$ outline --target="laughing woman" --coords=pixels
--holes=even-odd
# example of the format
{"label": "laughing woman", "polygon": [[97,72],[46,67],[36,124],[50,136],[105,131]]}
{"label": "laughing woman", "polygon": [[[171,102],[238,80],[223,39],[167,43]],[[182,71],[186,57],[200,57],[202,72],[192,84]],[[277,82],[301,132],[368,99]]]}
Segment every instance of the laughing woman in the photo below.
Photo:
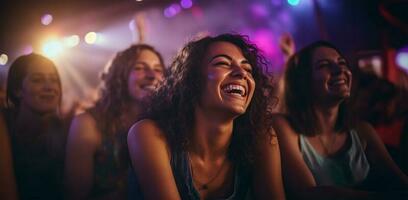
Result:
{"label": "laughing woman", "polygon": [[[277,116],[273,122],[281,145],[283,170],[286,188],[291,197],[299,199],[381,199],[386,198],[391,199],[406,198],[406,192],[400,192],[408,189],[408,179],[398,168],[392,160],[374,130],[369,124],[361,122],[353,123],[348,107],[352,82],[352,74],[347,62],[336,47],[326,42],[315,42],[302,49],[289,60],[285,76],[285,102],[288,116]],[[381,177],[382,181],[374,184],[375,177]],[[387,194],[387,189],[392,191]]]}
{"label": "laughing woman", "polygon": [[69,199],[126,199],[127,177],[129,162],[126,139],[128,130],[137,118],[144,106],[144,99],[151,94],[163,79],[164,64],[161,55],[154,49],[150,46],[142,44],[134,45],[123,51],[118,53],[112,62],[107,73],[103,77],[105,83],[101,98],[92,109],[76,117],[73,121],[70,128],[67,144],[65,175],[66,192]]}
{"label": "laughing woman", "polygon": [[153,98],[146,116],[132,127],[128,135],[128,144],[134,173],[130,177],[130,199],[244,199],[256,194],[259,199],[284,199],[280,166],[279,147],[275,136],[271,129],[270,113],[268,107],[273,99],[269,97],[272,88],[265,74],[266,66],[256,47],[249,43],[243,36],[225,34],[214,37],[207,37],[188,43],[181,51],[172,64],[169,78]]}

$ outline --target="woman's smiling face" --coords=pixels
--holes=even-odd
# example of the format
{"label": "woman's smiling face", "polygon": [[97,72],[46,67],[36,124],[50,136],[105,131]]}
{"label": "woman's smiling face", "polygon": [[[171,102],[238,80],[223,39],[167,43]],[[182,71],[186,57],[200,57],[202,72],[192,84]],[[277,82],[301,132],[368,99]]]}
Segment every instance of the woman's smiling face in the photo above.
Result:
{"label": "woman's smiling face", "polygon": [[255,87],[255,82],[252,76],[252,66],[244,56],[240,48],[233,44],[232,43],[220,41],[221,42],[215,42],[210,45],[205,56],[202,64],[205,83],[201,97],[200,105],[207,109],[219,109],[228,111],[238,115],[243,114],[246,110],[252,98]]}

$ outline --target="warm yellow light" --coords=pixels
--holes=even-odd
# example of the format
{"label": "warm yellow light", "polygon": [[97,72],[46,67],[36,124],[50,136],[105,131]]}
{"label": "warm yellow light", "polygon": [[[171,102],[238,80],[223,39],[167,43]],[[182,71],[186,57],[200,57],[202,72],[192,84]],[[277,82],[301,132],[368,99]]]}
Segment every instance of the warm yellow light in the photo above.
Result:
{"label": "warm yellow light", "polygon": [[2,65],[2,66],[7,64],[8,60],[8,56],[5,54],[1,54],[0,57],[0,65]]}
{"label": "warm yellow light", "polygon": [[50,40],[45,43],[44,44],[42,49],[45,56],[50,57],[48,58],[53,58],[57,56],[61,53],[62,53],[63,49],[63,45],[60,41],[53,39],[54,40]]}
{"label": "warm yellow light", "polygon": [[98,36],[97,33],[93,32],[90,32],[86,34],[85,38],[85,42],[89,44],[94,44],[97,40]]}
{"label": "warm yellow light", "polygon": [[78,45],[80,40],[79,36],[77,35],[74,35],[67,37],[63,39],[64,44],[69,47],[74,47]]}

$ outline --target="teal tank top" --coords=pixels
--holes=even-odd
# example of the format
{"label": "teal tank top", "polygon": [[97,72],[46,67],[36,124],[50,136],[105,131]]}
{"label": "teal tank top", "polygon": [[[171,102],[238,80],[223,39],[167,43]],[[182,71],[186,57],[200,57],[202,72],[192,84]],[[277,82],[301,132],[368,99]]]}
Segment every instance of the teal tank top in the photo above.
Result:
{"label": "teal tank top", "polygon": [[304,135],[299,136],[300,149],[304,160],[314,177],[317,186],[343,186],[348,187],[355,186],[363,182],[367,176],[370,169],[369,163],[367,159],[362,145],[360,139],[355,130],[351,130],[349,134],[350,145],[348,149],[340,153],[339,155],[324,157],[318,153],[308,141]]}

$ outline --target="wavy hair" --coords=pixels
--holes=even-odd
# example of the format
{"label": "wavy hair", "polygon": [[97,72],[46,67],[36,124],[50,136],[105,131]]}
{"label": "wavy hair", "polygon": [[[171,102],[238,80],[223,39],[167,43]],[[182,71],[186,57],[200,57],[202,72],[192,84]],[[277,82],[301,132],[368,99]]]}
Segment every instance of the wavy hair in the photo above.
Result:
{"label": "wavy hair", "polygon": [[270,136],[271,121],[270,119],[271,113],[270,108],[273,103],[276,103],[276,99],[272,97],[272,84],[269,76],[267,76],[267,64],[266,60],[260,53],[257,47],[249,42],[248,37],[234,34],[224,34],[214,37],[208,36],[198,40],[189,42],[181,49],[171,65],[169,75],[157,93],[152,98],[147,111],[142,118],[148,118],[154,120],[163,131],[172,151],[177,152],[186,151],[186,149],[191,142],[192,132],[194,124],[194,108],[198,103],[202,93],[205,84],[204,75],[202,74],[203,60],[210,45],[217,42],[228,42],[234,44],[242,51],[244,56],[249,62],[253,69],[253,75],[256,85],[253,97],[245,113],[234,120],[233,134],[228,156],[234,161],[250,164],[252,161],[256,138],[263,135]]}
{"label": "wavy hair", "polygon": [[152,52],[157,55],[164,69],[164,63],[161,54],[151,46],[146,44],[136,44],[120,52],[118,52],[108,67],[108,71],[102,74],[101,78],[103,82],[103,85],[101,91],[101,98],[96,103],[94,107],[90,110],[92,115],[97,119],[97,125],[101,131],[105,132],[109,135],[116,133],[120,129],[128,128],[126,123],[123,119],[123,112],[128,108],[131,98],[128,89],[128,83],[129,75],[139,56],[142,51],[147,50]]}
{"label": "wavy hair", "polygon": [[[318,124],[318,120],[313,108],[314,98],[312,88],[312,64],[313,54],[316,49],[320,47],[327,47],[333,49],[338,52],[338,54],[344,57],[340,50],[332,44],[326,41],[317,41],[308,45],[293,55],[288,61],[285,73],[285,93],[284,97],[286,106],[287,113],[290,122],[297,132],[306,135],[314,136],[320,133],[320,128]],[[335,125],[335,129],[338,131],[345,131],[350,129],[352,125],[352,117],[349,112],[350,101],[347,99],[340,104],[338,118]]]}

